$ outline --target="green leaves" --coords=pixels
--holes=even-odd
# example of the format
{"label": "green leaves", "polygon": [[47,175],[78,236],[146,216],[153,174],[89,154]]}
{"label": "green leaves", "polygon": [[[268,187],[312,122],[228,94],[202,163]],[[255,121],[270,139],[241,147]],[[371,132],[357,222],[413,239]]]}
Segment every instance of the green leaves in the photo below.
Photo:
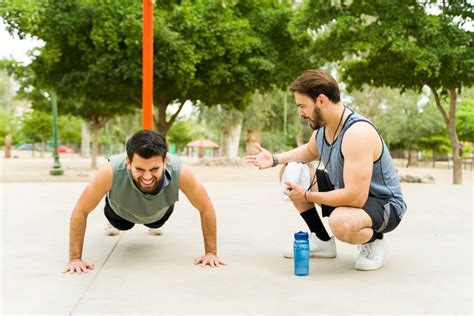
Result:
{"label": "green leaves", "polygon": [[[159,1],[155,3],[154,18],[154,105],[166,109],[169,103],[190,100],[205,105],[223,104],[241,110],[247,106],[255,89],[266,92],[272,85],[285,86],[308,65],[308,49],[303,41],[293,39],[288,26],[294,14],[289,1],[229,1],[185,0],[181,1]],[[142,2],[134,0],[39,0],[35,1],[6,1],[0,13],[5,20],[11,32],[23,36],[29,35],[44,40],[46,45],[38,50],[38,54],[27,68],[19,69],[18,76],[28,96],[36,95],[36,101],[40,100],[42,93],[54,89],[58,94],[60,111],[79,115],[88,120],[109,120],[112,116],[128,113],[141,102],[142,59]],[[169,128],[162,117],[159,126]]]}
{"label": "green leaves", "polygon": [[353,1],[346,5],[329,5],[324,1],[307,1],[305,7],[299,11],[295,25],[299,25],[299,32],[306,28],[318,31],[314,44],[315,59],[321,58],[327,61],[339,61],[344,79],[358,89],[365,83],[377,86],[387,86],[404,89],[420,90],[427,83],[436,89],[472,85],[473,79],[472,73],[473,57],[473,33],[460,28],[459,16],[466,16],[468,12],[472,12],[472,6],[465,2],[457,3],[455,10],[443,6],[444,13],[437,15],[428,14],[426,3],[417,1],[405,1],[401,3],[392,1],[366,2]]}

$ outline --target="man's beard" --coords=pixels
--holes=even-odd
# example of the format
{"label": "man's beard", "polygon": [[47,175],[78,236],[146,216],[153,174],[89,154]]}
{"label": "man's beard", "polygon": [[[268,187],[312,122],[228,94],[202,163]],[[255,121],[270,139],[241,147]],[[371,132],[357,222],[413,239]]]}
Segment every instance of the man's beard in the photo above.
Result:
{"label": "man's beard", "polygon": [[153,181],[150,183],[153,185],[147,186],[143,183],[142,182],[142,177],[138,177],[135,182],[140,190],[141,191],[145,193],[148,193],[154,191],[157,187],[159,183],[158,178],[157,178],[153,176]]}
{"label": "man's beard", "polygon": [[315,106],[314,110],[313,111],[313,116],[315,119],[314,123],[311,119],[308,118],[308,122],[310,126],[313,130],[317,130],[322,127],[326,125],[326,122],[321,111],[319,107]]}

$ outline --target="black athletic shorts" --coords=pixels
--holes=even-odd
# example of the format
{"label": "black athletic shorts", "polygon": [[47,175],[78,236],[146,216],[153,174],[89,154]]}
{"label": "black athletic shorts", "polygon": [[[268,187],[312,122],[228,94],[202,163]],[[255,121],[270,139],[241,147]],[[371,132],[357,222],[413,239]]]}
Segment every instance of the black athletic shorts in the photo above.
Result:
{"label": "black athletic shorts", "polygon": [[[107,219],[111,225],[120,230],[128,230],[132,228],[136,224],[123,218],[116,214],[110,206],[109,202],[106,196],[105,201],[104,214]],[[174,205],[171,205],[168,209],[165,214],[162,218],[155,222],[143,225],[152,228],[159,228],[164,225],[164,223],[168,220],[172,213],[174,209]]]}
{"label": "black athletic shorts", "polygon": [[[395,229],[400,222],[400,218],[398,216],[396,211],[393,206],[389,201],[371,196],[370,195],[362,209],[369,215],[372,220],[372,228],[379,233],[386,233]],[[317,170],[316,175],[317,179],[318,189],[321,192],[327,192],[335,189],[334,185],[330,181],[328,173],[322,170]],[[329,217],[335,207],[325,205],[321,205],[322,213],[322,217]]]}

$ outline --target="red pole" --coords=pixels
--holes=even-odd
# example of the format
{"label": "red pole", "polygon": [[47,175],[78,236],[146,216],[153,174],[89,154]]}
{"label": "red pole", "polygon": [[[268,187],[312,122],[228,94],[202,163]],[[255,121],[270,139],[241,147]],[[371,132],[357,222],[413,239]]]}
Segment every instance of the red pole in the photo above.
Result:
{"label": "red pole", "polygon": [[142,65],[142,71],[143,75],[142,80],[142,128],[146,130],[153,130],[153,0],[143,0],[143,42]]}

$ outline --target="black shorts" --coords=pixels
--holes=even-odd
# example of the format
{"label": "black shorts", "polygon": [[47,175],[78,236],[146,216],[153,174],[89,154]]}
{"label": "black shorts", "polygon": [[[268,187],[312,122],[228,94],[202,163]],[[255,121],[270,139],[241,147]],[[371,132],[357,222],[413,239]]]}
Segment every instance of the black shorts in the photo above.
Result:
{"label": "black shorts", "polygon": [[[379,233],[386,233],[395,229],[401,221],[396,211],[393,206],[389,201],[371,196],[370,195],[362,208],[369,216],[372,220],[372,226],[373,230]],[[327,192],[335,189],[334,185],[330,181],[329,176],[326,171],[321,170],[317,170],[316,175],[317,179],[318,189],[321,192]],[[329,217],[335,207],[325,205],[321,205],[322,213],[322,217]]]}
{"label": "black shorts", "polygon": [[[123,218],[116,214],[110,206],[107,196],[105,199],[104,214],[107,219],[111,225],[120,230],[128,230],[132,228],[136,224]],[[174,205],[171,205],[168,209],[165,214],[162,218],[155,222],[143,225],[152,228],[159,228],[164,225],[164,223],[168,220],[172,213],[174,209]]]}

